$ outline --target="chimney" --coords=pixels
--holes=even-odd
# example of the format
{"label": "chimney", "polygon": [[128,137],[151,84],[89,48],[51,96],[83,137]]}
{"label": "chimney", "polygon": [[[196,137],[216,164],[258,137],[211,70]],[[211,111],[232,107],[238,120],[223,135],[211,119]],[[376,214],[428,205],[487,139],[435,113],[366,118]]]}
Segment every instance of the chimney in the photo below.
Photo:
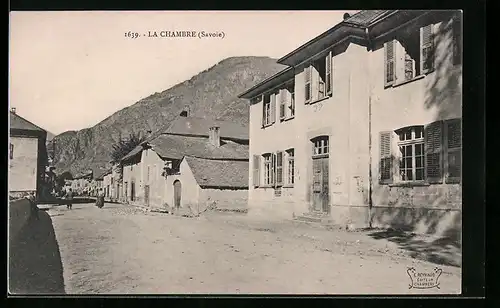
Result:
{"label": "chimney", "polygon": [[343,16],[343,20],[345,20],[351,17],[352,16],[348,13],[345,13]]}
{"label": "chimney", "polygon": [[213,126],[209,128],[209,141],[213,146],[218,147],[220,146],[220,127],[216,126]]}
{"label": "chimney", "polygon": [[13,113],[16,114],[16,109],[17,108],[13,107],[9,110]]}

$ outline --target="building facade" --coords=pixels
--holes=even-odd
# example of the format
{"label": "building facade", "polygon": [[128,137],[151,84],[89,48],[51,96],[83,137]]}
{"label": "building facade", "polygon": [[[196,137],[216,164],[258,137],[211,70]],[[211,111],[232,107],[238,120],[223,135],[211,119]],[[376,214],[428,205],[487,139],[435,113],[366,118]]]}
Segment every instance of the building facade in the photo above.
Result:
{"label": "building facade", "polygon": [[434,11],[363,11],[348,17],[331,29],[278,60],[288,68],[239,95],[250,100],[250,155],[252,162],[249,177],[249,201],[250,213],[271,218],[305,216],[327,219],[337,224],[354,227],[387,226],[411,228],[420,232],[455,232],[461,229],[461,72],[461,16],[458,12]]}
{"label": "building facade", "polygon": [[[247,190],[248,158],[248,132],[246,127],[237,124],[220,121],[210,121],[206,119],[180,116],[166,131],[151,138],[132,151],[122,159],[123,171],[123,194],[127,203],[143,205],[150,207],[184,209],[193,213],[206,207],[207,200],[222,207],[231,207],[222,201],[233,202],[234,207],[246,208],[248,194]],[[234,180],[229,182],[214,181],[214,174],[223,179]]]}
{"label": "building facade", "polygon": [[14,198],[20,198],[31,194],[39,199],[41,195],[42,183],[45,178],[45,169],[48,163],[46,144],[46,140],[47,132],[41,128],[37,126],[16,114],[15,109],[10,110],[10,127],[9,150],[9,195]]}

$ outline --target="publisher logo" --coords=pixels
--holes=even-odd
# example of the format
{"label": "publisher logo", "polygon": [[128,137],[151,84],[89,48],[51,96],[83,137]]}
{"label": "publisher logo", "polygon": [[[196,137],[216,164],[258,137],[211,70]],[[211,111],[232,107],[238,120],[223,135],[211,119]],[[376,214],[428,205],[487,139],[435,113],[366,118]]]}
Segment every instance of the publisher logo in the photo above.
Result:
{"label": "publisher logo", "polygon": [[435,288],[440,289],[439,279],[442,273],[442,269],[436,267],[432,270],[424,272],[417,271],[415,268],[411,267],[412,268],[408,268],[407,272],[411,280],[409,285],[409,289],[426,289]]}

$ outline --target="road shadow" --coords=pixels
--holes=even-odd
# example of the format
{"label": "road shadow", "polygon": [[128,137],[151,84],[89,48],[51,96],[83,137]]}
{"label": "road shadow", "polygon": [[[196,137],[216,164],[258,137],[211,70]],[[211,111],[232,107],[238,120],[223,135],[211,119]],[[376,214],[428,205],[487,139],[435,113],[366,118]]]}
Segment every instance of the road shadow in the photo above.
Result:
{"label": "road shadow", "polygon": [[450,266],[461,267],[462,250],[459,239],[451,235],[446,235],[436,238],[427,237],[400,230],[389,229],[387,230],[380,230],[368,232],[368,236],[369,236],[375,239],[384,239],[396,243],[400,249],[402,249],[408,253],[410,257],[441,265],[446,265]]}
{"label": "road shadow", "polygon": [[50,216],[44,211],[38,211],[39,219],[32,219],[22,228],[17,238],[9,238],[9,274],[8,279],[10,294],[65,294],[64,286],[63,269],[59,248]]}

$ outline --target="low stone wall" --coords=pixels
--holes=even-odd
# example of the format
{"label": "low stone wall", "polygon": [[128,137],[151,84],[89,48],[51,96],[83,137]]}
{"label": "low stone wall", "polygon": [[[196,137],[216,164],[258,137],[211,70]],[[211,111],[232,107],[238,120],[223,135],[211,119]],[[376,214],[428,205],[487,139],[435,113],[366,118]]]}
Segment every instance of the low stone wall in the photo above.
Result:
{"label": "low stone wall", "polygon": [[33,204],[27,199],[17,199],[19,200],[9,201],[9,238],[14,239],[18,237],[20,231],[25,225],[29,223],[30,217],[32,216],[33,212],[39,210],[34,208],[37,206]]}

